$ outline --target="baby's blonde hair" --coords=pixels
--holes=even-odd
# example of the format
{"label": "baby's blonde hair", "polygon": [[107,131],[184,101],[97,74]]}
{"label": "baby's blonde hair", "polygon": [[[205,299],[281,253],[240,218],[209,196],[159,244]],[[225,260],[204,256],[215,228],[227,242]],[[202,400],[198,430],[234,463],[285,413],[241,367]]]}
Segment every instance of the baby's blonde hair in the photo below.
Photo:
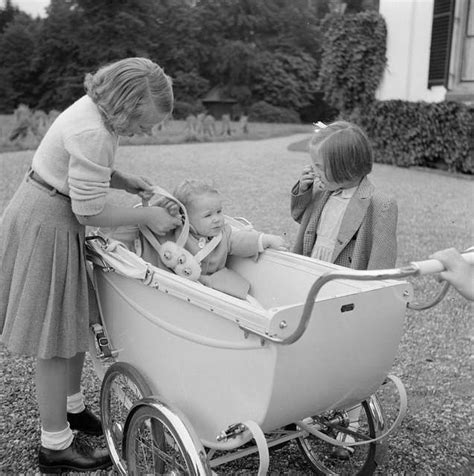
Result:
{"label": "baby's blonde hair", "polygon": [[178,185],[174,190],[173,194],[187,209],[191,205],[193,200],[196,196],[208,193],[214,193],[218,194],[219,192],[211,182],[205,180],[199,179],[186,179]]}
{"label": "baby's blonde hair", "polygon": [[109,129],[118,134],[126,132],[132,120],[140,116],[143,108],[148,103],[153,103],[158,113],[167,115],[172,112],[174,99],[171,78],[165,74],[161,67],[147,58],[133,57],[124,59],[102,67],[94,74],[86,74],[84,85],[87,93],[98,107],[103,116],[104,122]]}
{"label": "baby's blonde hair", "polygon": [[361,128],[354,124],[344,121],[336,121],[316,131],[310,141],[309,148],[311,156],[318,154],[322,157],[327,178],[337,183],[340,183],[360,178],[370,173],[372,169],[373,157],[372,147],[368,138]]}

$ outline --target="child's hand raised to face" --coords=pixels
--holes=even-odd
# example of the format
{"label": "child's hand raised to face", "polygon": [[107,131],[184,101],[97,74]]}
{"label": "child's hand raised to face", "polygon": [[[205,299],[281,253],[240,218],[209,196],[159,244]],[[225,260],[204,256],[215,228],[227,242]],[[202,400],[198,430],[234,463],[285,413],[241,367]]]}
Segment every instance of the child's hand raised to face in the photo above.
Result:
{"label": "child's hand raised to face", "polygon": [[311,165],[307,165],[303,168],[299,182],[299,192],[302,193],[306,192],[308,189],[312,187],[315,180],[315,174],[312,166]]}

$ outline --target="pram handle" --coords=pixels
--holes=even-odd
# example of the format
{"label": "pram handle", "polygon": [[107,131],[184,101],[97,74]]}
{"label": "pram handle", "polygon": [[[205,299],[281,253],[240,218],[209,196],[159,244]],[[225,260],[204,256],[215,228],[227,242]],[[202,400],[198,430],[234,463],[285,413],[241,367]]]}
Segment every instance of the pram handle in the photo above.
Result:
{"label": "pram handle", "polygon": [[[427,260],[416,262],[412,262],[409,264],[416,266],[419,271],[419,275],[432,274],[441,272],[445,270],[445,268],[441,262],[435,259]],[[460,253],[465,261],[472,266],[474,266],[474,251],[467,251],[469,252]]]}
{"label": "pram handle", "polygon": [[[444,266],[438,260],[428,260],[419,262],[413,262],[406,266],[401,268],[392,269],[363,271],[350,269],[342,271],[334,271],[328,272],[322,275],[314,282],[309,291],[306,299],[298,326],[292,334],[283,339],[259,332],[242,325],[240,327],[250,333],[255,334],[266,340],[283,345],[289,345],[299,340],[304,333],[311,317],[316,298],[321,288],[329,282],[338,279],[369,281],[389,279],[398,279],[413,276],[418,276],[432,273],[436,273],[445,270]],[[424,304],[408,304],[408,307],[415,310],[423,310],[432,307],[441,301],[449,288],[449,283],[446,282],[441,290],[438,294],[431,302]],[[463,253],[464,260],[474,266],[474,252]]]}

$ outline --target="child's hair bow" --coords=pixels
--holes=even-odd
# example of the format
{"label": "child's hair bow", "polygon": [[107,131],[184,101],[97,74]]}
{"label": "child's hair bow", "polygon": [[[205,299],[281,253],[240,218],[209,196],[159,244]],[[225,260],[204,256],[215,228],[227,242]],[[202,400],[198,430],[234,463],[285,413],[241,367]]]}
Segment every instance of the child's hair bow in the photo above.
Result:
{"label": "child's hair bow", "polygon": [[315,126],[314,132],[319,132],[320,130],[328,127],[327,125],[320,121],[316,122],[318,123],[313,123],[313,126]]}

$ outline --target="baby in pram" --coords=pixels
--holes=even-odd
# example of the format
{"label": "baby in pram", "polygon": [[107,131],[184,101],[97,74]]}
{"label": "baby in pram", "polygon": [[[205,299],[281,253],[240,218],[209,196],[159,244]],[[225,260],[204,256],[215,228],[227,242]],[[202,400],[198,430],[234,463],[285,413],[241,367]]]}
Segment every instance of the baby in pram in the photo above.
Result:
{"label": "baby in pram", "polygon": [[[186,179],[175,188],[173,195],[186,208],[189,221],[189,234],[183,247],[199,262],[200,270],[199,282],[212,288],[242,299],[247,299],[250,287],[250,283],[236,272],[226,267],[227,257],[233,255],[244,257],[256,257],[267,248],[286,250],[285,240],[280,236],[258,232],[252,229],[236,229],[226,222],[224,216],[221,196],[217,189],[207,181],[194,179]],[[169,240],[177,241],[182,230],[179,229],[163,238],[150,236],[150,232],[142,228],[139,238],[142,258],[156,266],[163,267],[162,255],[154,244],[156,239],[162,243]],[[163,198],[153,204],[164,205]]]}

